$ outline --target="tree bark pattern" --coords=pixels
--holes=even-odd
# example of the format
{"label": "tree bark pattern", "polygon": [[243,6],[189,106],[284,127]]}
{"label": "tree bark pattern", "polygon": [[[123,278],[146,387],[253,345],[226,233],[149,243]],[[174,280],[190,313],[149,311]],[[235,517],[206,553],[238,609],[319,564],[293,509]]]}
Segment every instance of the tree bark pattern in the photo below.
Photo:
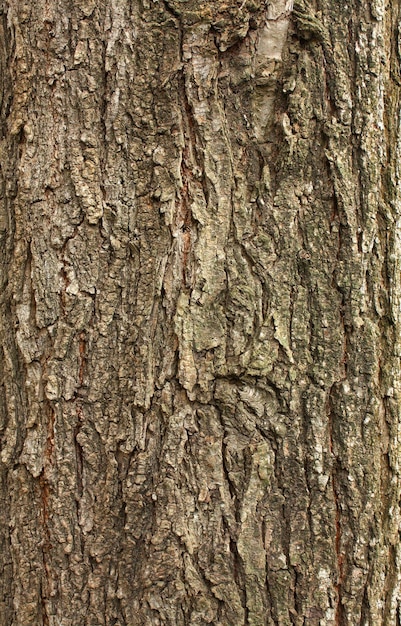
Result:
{"label": "tree bark pattern", "polygon": [[1,563],[0,626],[152,625],[281,626],[391,626],[400,623],[400,248],[400,1],[244,1],[120,0],[6,1],[1,7],[1,314],[0,489]]}

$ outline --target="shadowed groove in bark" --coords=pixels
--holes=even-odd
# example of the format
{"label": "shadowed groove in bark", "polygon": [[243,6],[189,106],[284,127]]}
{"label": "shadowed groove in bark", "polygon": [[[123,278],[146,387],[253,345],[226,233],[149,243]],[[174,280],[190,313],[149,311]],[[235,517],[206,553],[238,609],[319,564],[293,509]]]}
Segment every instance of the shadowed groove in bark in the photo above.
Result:
{"label": "shadowed groove in bark", "polygon": [[342,586],[344,582],[344,558],[342,542],[341,513],[341,504],[339,500],[339,485],[337,476],[338,468],[338,462],[334,447],[333,424],[333,419],[335,419],[335,414],[333,411],[333,405],[330,392],[328,400],[327,412],[329,420],[328,424],[329,434],[329,448],[332,459],[331,482],[332,487],[335,511],[335,549],[337,565],[337,581],[335,585],[336,590],[337,600],[335,611],[335,625],[339,626],[343,623],[344,617],[344,613],[342,603]]}

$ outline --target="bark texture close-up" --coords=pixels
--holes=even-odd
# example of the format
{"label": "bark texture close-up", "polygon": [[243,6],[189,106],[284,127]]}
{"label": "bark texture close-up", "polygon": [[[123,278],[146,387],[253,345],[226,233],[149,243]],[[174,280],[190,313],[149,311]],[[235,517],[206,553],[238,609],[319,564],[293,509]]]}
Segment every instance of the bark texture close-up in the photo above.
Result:
{"label": "bark texture close-up", "polygon": [[35,0],[1,0],[0,13],[0,626],[401,626],[400,464],[401,140],[400,105],[401,73],[400,0]]}

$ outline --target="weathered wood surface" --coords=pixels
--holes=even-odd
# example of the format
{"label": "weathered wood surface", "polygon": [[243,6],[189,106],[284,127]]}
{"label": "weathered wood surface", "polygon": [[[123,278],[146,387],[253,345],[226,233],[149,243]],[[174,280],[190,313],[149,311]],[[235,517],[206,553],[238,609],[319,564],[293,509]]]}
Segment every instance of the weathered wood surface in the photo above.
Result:
{"label": "weathered wood surface", "polygon": [[6,0],[1,3],[1,168],[0,247],[1,305],[0,626],[204,626],[399,626],[400,574],[400,369],[400,83],[399,0],[293,2],[250,0],[102,0]]}

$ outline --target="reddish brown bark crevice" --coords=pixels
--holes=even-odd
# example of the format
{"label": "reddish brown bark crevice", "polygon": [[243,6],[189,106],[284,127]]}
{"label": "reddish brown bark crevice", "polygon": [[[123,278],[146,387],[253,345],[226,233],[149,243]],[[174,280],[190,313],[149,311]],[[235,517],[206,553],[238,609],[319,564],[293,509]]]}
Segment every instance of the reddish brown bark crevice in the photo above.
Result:
{"label": "reddish brown bark crevice", "polygon": [[195,122],[193,118],[193,113],[186,92],[185,79],[183,76],[181,82],[180,93],[183,109],[183,130],[185,145],[182,151],[181,160],[181,172],[182,186],[178,203],[178,208],[175,220],[175,227],[179,232],[181,261],[182,269],[182,279],[184,288],[191,288],[193,281],[193,277],[191,277],[190,258],[195,236],[195,224],[191,209],[192,198],[191,197],[191,191],[201,184],[194,175],[195,169],[201,171],[204,177],[203,171],[196,164],[197,158],[196,141]]}
{"label": "reddish brown bark crevice", "polygon": [[187,163],[189,159],[189,150],[187,146],[183,152],[181,171],[183,186],[181,193],[180,203],[177,218],[177,222],[181,231],[182,248],[181,252],[182,258],[182,278],[184,287],[190,287],[190,271],[188,267],[189,256],[191,249],[191,245],[193,221],[190,209],[189,184],[192,177],[192,172]]}

